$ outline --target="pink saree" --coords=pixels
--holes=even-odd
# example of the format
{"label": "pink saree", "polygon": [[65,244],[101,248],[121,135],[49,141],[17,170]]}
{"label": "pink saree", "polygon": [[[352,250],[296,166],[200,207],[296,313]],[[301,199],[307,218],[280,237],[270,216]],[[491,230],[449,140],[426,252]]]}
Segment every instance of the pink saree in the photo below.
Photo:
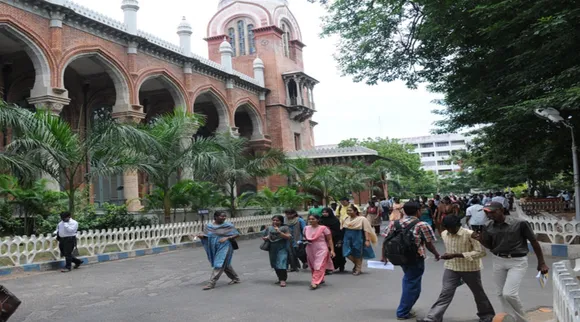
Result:
{"label": "pink saree", "polygon": [[312,284],[317,285],[324,281],[326,270],[335,270],[330,256],[330,252],[326,240],[326,236],[331,234],[330,230],[325,226],[320,226],[316,228],[309,226],[304,229],[305,238],[311,243],[307,245],[306,250],[308,264],[312,272]]}

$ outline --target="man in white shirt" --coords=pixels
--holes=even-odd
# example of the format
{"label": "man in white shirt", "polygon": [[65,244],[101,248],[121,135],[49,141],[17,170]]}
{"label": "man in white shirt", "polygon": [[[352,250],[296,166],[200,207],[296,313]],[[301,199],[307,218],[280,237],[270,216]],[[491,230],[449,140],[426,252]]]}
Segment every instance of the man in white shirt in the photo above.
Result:
{"label": "man in white shirt", "polygon": [[71,264],[74,263],[74,268],[77,269],[83,262],[74,256],[73,252],[76,247],[76,238],[78,227],[78,222],[71,218],[71,214],[68,212],[64,212],[60,214],[61,220],[57,227],[57,231],[56,232],[59,243],[59,247],[61,254],[61,256],[65,257],[65,268],[60,271],[64,273],[71,271]]}
{"label": "man in white shirt", "polygon": [[483,210],[484,206],[480,204],[479,198],[475,197],[470,201],[473,205],[466,209],[466,223],[472,230],[477,232],[481,232],[486,224],[488,223],[488,219]]}
{"label": "man in white shirt", "polygon": [[493,202],[497,202],[502,204],[504,209],[504,212],[506,212],[506,215],[509,215],[509,201],[508,199],[504,197],[502,192],[497,192],[495,197],[494,197],[490,200]]}

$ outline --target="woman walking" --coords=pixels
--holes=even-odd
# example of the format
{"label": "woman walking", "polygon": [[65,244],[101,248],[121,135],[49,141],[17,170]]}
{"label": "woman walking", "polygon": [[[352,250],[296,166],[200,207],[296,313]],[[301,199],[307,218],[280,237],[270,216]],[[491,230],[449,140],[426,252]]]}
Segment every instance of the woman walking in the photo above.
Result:
{"label": "woman walking", "polygon": [[278,280],[276,283],[282,287],[286,287],[289,250],[291,246],[291,242],[292,236],[288,227],[283,225],[284,217],[280,215],[272,216],[272,226],[265,229],[263,240],[269,241],[269,258],[271,267],[275,270]]}
{"label": "woman walking", "polygon": [[209,261],[213,267],[213,271],[209,282],[202,290],[209,290],[214,288],[221,275],[224,273],[231,279],[230,285],[236,284],[240,283],[240,279],[234,270],[231,265],[234,249],[232,242],[240,235],[232,223],[225,221],[227,217],[225,213],[217,210],[214,214],[214,222],[206,225],[204,233],[198,236],[200,238],[206,252]]}
{"label": "woman walking", "polygon": [[353,275],[357,276],[361,274],[363,259],[371,259],[375,257],[375,254],[371,244],[376,244],[377,240],[377,236],[368,220],[365,217],[359,216],[359,211],[357,207],[351,204],[347,209],[348,216],[342,224],[344,230],[343,251],[343,255],[354,263]]}
{"label": "woman walking", "polygon": [[322,211],[322,216],[320,219],[319,224],[328,227],[331,232],[332,238],[334,245],[335,255],[332,259],[333,264],[334,268],[339,270],[340,272],[344,272],[345,268],[346,261],[342,253],[343,237],[343,231],[341,228],[341,224],[339,220],[335,215],[331,208],[324,208]]}
{"label": "woman walking", "polygon": [[372,201],[369,201],[367,206],[364,211],[364,215],[370,223],[373,228],[374,228],[375,232],[376,235],[380,234],[380,229],[382,221],[380,207],[376,205],[376,203],[371,200]]}
{"label": "woman walking", "polygon": [[423,201],[421,204],[421,216],[419,219],[424,222],[433,227],[432,213],[431,210],[428,205],[426,205]]}
{"label": "woman walking", "polygon": [[304,231],[305,238],[308,243],[306,249],[308,263],[312,273],[311,290],[316,290],[320,284],[324,283],[325,274],[327,270],[333,271],[334,269],[332,258],[335,257],[335,251],[331,232],[328,227],[320,225],[320,217],[310,214],[308,219],[309,226],[307,226]]}
{"label": "woman walking", "polygon": [[394,221],[402,219],[404,216],[403,208],[403,204],[401,203],[399,198],[393,198],[394,202],[392,207],[391,214],[389,218],[390,221]]}

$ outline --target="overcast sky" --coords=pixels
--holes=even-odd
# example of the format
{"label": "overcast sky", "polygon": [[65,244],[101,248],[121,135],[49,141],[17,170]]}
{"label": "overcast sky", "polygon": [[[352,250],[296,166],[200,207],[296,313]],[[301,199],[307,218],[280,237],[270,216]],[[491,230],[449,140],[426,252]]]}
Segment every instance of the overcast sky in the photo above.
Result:
{"label": "overcast sky", "polygon": [[[310,3],[306,0],[290,0],[290,6],[300,25],[304,42],[307,46],[304,50],[305,72],[321,82],[315,89],[314,95],[317,111],[313,118],[319,124],[315,129],[316,145],[335,144],[344,139],[384,136],[394,138],[429,135],[437,116],[432,114],[431,110],[439,108],[430,101],[442,96],[430,93],[423,88],[416,90],[409,90],[400,82],[370,86],[360,83],[354,83],[350,77],[341,77],[336,62],[332,56],[336,51],[336,39],[321,39],[319,35],[321,31],[320,17],[326,13],[320,5]],[[218,0],[139,0],[141,9],[138,13],[138,28],[177,44],[179,41],[176,30],[182,16],[186,16],[193,27],[192,48],[194,53],[207,57],[206,32],[208,22],[217,10]],[[122,21],[121,0],[74,0],[78,3]]]}

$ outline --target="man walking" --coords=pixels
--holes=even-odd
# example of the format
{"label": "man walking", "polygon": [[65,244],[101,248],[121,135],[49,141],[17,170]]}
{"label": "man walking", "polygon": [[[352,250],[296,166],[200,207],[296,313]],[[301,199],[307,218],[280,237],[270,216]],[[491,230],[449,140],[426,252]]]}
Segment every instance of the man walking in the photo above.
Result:
{"label": "man walking", "polygon": [[443,219],[443,225],[447,231],[443,232],[441,237],[444,241],[446,253],[440,257],[445,261],[445,270],[443,276],[443,283],[442,290],[439,297],[425,318],[418,321],[427,322],[442,322],[444,314],[453,299],[457,287],[461,286],[461,281],[465,282],[470,289],[475,299],[477,309],[477,313],[480,322],[491,322],[495,314],[494,310],[483,288],[481,279],[482,259],[487,254],[478,241],[471,238],[473,231],[461,228],[461,221],[459,217],[454,215],[449,215]]}
{"label": "man walking", "polygon": [[[400,265],[404,273],[402,284],[402,293],[399,306],[397,310],[397,320],[407,320],[416,318],[416,313],[411,310],[420,297],[422,277],[425,269],[425,259],[426,255],[425,248],[435,255],[435,259],[438,261],[440,256],[433,243],[436,239],[433,231],[430,225],[417,219],[421,214],[421,207],[418,203],[412,202],[408,202],[404,204],[403,209],[407,216],[401,220],[391,221],[389,225],[384,232],[385,242],[383,245],[383,261],[388,262],[390,257],[394,264]],[[397,248],[395,244],[402,244],[397,241],[408,241],[408,234],[413,243],[414,253],[410,254],[396,254],[390,251],[391,247]],[[404,260],[405,264],[399,264],[392,259],[396,258]]]}
{"label": "man walking", "polygon": [[503,306],[504,311],[514,316],[518,322],[527,322],[526,315],[519,297],[519,289],[528,267],[528,247],[527,242],[529,241],[534,250],[538,261],[537,270],[545,275],[549,270],[545,263],[544,257],[540,246],[531,227],[526,221],[505,215],[503,203],[491,202],[484,206],[484,211],[488,218],[492,220],[485,228],[482,233],[474,232],[471,237],[476,239],[493,253],[493,274],[499,298]]}
{"label": "man walking", "polygon": [[483,230],[488,221],[487,217],[483,210],[483,205],[480,204],[479,198],[475,197],[471,201],[472,205],[466,211],[466,223],[473,231],[480,232]]}
{"label": "man walking", "polygon": [[319,205],[318,201],[314,200],[311,208],[309,209],[308,214],[310,215],[314,215],[320,217],[321,217],[323,208]]}
{"label": "man walking", "polygon": [[78,222],[71,218],[71,214],[68,212],[64,212],[60,214],[61,220],[57,227],[57,231],[56,232],[59,243],[59,247],[61,255],[65,257],[65,267],[60,271],[64,273],[71,271],[71,264],[74,263],[74,268],[77,269],[83,262],[74,256],[73,252],[76,247],[76,236],[78,228]]}

